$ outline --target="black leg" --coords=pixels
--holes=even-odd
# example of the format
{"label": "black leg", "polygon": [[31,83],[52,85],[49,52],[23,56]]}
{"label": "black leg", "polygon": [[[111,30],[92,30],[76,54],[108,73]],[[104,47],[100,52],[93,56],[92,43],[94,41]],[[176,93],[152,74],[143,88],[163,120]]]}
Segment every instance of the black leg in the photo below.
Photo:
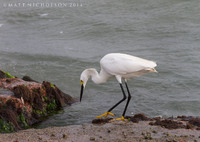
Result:
{"label": "black leg", "polygon": [[125,80],[125,84],[127,89],[128,94],[128,98],[124,111],[122,115],[124,117],[129,103],[131,98],[131,96],[130,92],[128,88],[128,86]]}
{"label": "black leg", "polygon": [[120,82],[120,86],[123,94],[123,99],[121,100],[116,104],[107,111],[110,112],[121,103],[126,99],[126,97],[122,84]]}

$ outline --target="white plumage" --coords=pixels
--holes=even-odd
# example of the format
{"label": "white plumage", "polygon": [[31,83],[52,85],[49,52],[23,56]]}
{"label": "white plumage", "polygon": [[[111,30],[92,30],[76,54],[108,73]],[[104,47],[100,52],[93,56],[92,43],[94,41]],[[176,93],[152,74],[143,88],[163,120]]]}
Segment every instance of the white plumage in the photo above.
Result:
{"label": "white plumage", "polygon": [[[143,75],[144,73],[151,72],[155,72],[155,69],[153,69],[157,66],[155,62],[144,59],[137,57],[125,54],[119,53],[111,53],[106,55],[100,60],[101,70],[103,70],[111,75],[115,76],[119,76],[125,79],[128,79],[132,77],[137,77]],[[118,82],[121,83],[121,81]]]}
{"label": "white plumage", "polygon": [[82,98],[83,91],[89,78],[91,77],[92,81],[97,84],[103,83],[107,81],[108,78],[112,77],[116,77],[117,80],[120,84],[124,98],[121,100],[104,114],[99,117],[106,115],[113,115],[113,114],[109,112],[113,109],[123,101],[127,98],[126,97],[122,84],[122,79],[124,79],[128,94],[128,100],[121,119],[123,119],[129,102],[131,97],[128,87],[127,83],[127,79],[134,77],[138,77],[146,73],[151,72],[158,72],[154,69],[157,65],[155,62],[137,57],[126,54],[118,53],[112,53],[105,55],[100,61],[101,70],[99,74],[96,70],[97,69],[92,68],[86,69],[82,72],[80,77],[81,83],[81,85],[80,102]]}

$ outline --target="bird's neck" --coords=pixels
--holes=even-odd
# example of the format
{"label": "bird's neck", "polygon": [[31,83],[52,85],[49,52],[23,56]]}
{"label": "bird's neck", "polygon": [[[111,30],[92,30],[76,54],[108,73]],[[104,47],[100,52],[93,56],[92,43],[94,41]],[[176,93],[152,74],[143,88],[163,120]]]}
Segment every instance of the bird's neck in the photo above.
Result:
{"label": "bird's neck", "polygon": [[103,69],[102,69],[99,74],[96,70],[97,69],[92,69],[94,68],[90,69],[89,70],[89,75],[90,75],[93,82],[97,84],[103,83],[107,81],[107,80],[110,76],[110,75],[106,73]]}

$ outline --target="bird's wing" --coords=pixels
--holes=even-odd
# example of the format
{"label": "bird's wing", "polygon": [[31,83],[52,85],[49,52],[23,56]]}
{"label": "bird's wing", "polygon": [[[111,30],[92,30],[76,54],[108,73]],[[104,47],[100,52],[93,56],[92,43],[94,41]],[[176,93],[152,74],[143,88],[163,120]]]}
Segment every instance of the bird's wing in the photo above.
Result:
{"label": "bird's wing", "polygon": [[147,60],[133,56],[130,55],[117,53],[112,53],[114,54],[108,54],[101,59],[100,63],[103,69],[109,73],[113,75],[122,75],[136,72],[142,70],[147,70],[155,67],[156,65],[156,63],[152,61]]}

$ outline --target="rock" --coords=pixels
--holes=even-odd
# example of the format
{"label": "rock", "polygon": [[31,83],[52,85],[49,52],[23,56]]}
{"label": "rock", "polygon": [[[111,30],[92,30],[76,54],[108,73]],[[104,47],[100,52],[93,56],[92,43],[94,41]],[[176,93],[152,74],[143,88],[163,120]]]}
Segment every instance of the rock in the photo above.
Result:
{"label": "rock", "polygon": [[1,109],[0,112],[0,118],[4,120],[8,119],[6,120],[11,123],[14,127],[14,128],[16,131],[21,129],[17,121],[17,115],[13,110],[9,109]]}
{"label": "rock", "polygon": [[95,141],[95,138],[94,137],[90,137],[90,141]]}
{"label": "rock", "polygon": [[[8,73],[4,73],[4,72],[0,70],[0,87],[4,91],[0,91],[0,132],[10,132],[28,128],[34,124],[39,122],[45,118],[49,114],[63,108],[65,106],[69,106],[76,101],[69,95],[62,92],[57,86],[45,81],[44,80],[42,84],[34,81],[31,79],[26,81],[12,76]],[[7,93],[5,93],[5,89],[7,89]]]}
{"label": "rock", "polygon": [[148,124],[153,125],[160,125],[162,127],[169,129],[175,129],[182,128],[186,128],[186,126],[181,122],[170,120],[166,119],[164,120],[156,120],[156,122],[151,122]]}
{"label": "rock", "polygon": [[68,135],[67,134],[63,134],[63,139],[67,139],[68,137]]}
{"label": "rock", "polygon": [[134,123],[138,123],[140,121],[147,121],[151,120],[151,119],[147,117],[143,114],[141,113],[137,113],[139,114],[135,114],[134,116],[127,116],[124,118],[128,119]]}
{"label": "rock", "polygon": [[50,102],[52,99],[56,99],[55,100],[58,105],[58,107],[63,107],[69,105],[70,105],[76,101],[71,97],[71,96],[64,93],[59,89],[58,89],[56,85],[54,85],[49,82],[47,82],[43,81],[43,86],[45,87],[46,91],[46,93],[49,99],[51,99]]}
{"label": "rock", "polygon": [[4,72],[5,71],[0,70],[0,79],[5,78],[16,78],[8,73]]}
{"label": "rock", "polygon": [[4,72],[0,70],[0,78],[3,79],[1,78],[6,78],[7,77],[5,73]]}
{"label": "rock", "polygon": [[106,119],[101,118],[99,119],[95,119],[91,122],[94,124],[103,124],[111,122],[109,121],[113,119],[114,118],[104,118]]}
{"label": "rock", "polygon": [[38,82],[32,79],[32,78],[28,76],[24,76],[22,79],[25,81]]}
{"label": "rock", "polygon": [[200,118],[191,118],[188,123],[198,127],[200,127]]}

